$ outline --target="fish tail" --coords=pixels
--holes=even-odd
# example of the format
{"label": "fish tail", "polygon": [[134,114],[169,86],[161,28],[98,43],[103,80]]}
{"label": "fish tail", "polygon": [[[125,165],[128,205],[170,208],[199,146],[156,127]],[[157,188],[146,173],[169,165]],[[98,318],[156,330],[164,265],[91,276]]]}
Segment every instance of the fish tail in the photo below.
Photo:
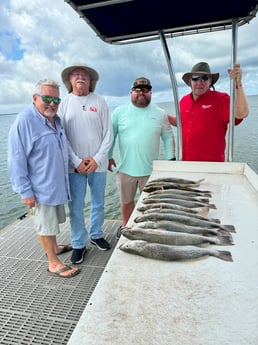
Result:
{"label": "fish tail", "polygon": [[231,253],[228,251],[222,251],[218,250],[220,251],[215,251],[213,255],[218,258],[225,261],[233,262],[233,259]]}
{"label": "fish tail", "polygon": [[234,244],[233,241],[232,237],[230,233],[227,234],[219,235],[217,237],[220,242],[220,245],[232,245]]}
{"label": "fish tail", "polygon": [[236,232],[235,229],[234,225],[221,225],[221,229],[222,229],[229,232],[235,233]]}
{"label": "fish tail", "polygon": [[211,209],[217,209],[216,205],[214,204],[208,204],[207,206]]}
{"label": "fish tail", "polygon": [[205,203],[209,204],[207,203],[209,203],[209,199],[207,198],[198,198],[198,201]]}
{"label": "fish tail", "polygon": [[147,208],[143,206],[141,206],[137,208],[137,211],[143,212],[146,211]]}
{"label": "fish tail", "polygon": [[199,196],[201,196],[211,198],[212,197],[211,193],[205,192],[207,193],[200,193]]}
{"label": "fish tail", "polygon": [[195,186],[197,184],[200,185],[204,180],[205,182],[205,178],[203,178],[194,182]]}
{"label": "fish tail", "polygon": [[211,218],[212,221],[219,224],[221,223],[220,219],[215,218]]}

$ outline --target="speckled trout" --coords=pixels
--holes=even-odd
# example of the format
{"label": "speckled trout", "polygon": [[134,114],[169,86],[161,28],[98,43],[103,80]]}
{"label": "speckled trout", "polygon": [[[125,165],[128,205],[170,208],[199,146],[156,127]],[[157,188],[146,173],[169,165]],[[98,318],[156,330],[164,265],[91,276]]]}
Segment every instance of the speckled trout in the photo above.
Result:
{"label": "speckled trout", "polygon": [[209,247],[205,248],[194,246],[184,246],[168,245],[156,243],[150,243],[146,241],[140,240],[130,240],[120,245],[119,249],[125,252],[149,258],[168,261],[183,260],[195,259],[200,258],[206,256],[213,256],[222,260],[229,261],[233,261],[231,253],[228,251],[223,251],[214,249]]}
{"label": "speckled trout", "polygon": [[169,189],[175,189],[182,190],[193,191],[203,193],[210,193],[210,191],[204,191],[198,188],[200,184],[199,180],[195,183],[182,183],[170,181],[163,181],[151,180],[153,181],[149,181],[145,186],[143,190],[146,192],[151,192],[156,190]]}
{"label": "speckled trout", "polygon": [[167,231],[163,229],[151,229],[123,227],[121,230],[122,235],[131,240],[144,240],[148,242],[159,243],[163,244],[176,245],[197,245],[204,244],[227,245],[232,245],[232,237],[223,235],[215,236],[206,236],[194,234],[175,232],[171,231]]}
{"label": "speckled trout", "polygon": [[140,216],[137,216],[134,220],[135,223],[138,223],[146,221],[156,221],[165,220],[177,222],[182,223],[188,225],[202,227],[211,228],[216,227],[214,228],[219,228],[226,231],[235,232],[235,230],[234,225],[225,225],[221,224],[208,220],[200,219],[188,216],[171,213],[162,213],[154,212],[152,213],[144,214]]}
{"label": "speckled trout", "polygon": [[[173,189],[192,191],[200,191],[200,189],[195,189],[191,186],[189,185],[170,183],[164,183],[166,184],[159,182],[156,183],[149,183],[144,186],[143,191],[148,193],[151,192],[160,190]],[[210,193],[209,191],[205,191],[205,192]]]}
{"label": "speckled trout", "polygon": [[159,189],[161,190],[156,190],[152,192],[149,192],[148,196],[157,195],[162,195],[167,194],[165,195],[178,194],[187,196],[202,197],[212,197],[212,196],[211,192],[205,191],[194,191],[190,190],[172,189]]}
{"label": "speckled trout", "polygon": [[174,183],[183,184],[198,185],[202,183],[205,179],[203,178],[199,180],[195,181],[193,180],[180,178],[174,177],[160,177],[162,178],[158,178],[150,180],[149,183],[158,182],[162,182],[162,183],[166,182],[170,182]]}
{"label": "speckled trout", "polygon": [[193,226],[190,226],[186,224],[178,222],[172,221],[161,220],[159,221],[146,221],[138,223],[134,225],[132,225],[132,228],[136,227],[138,228],[139,227],[149,229],[149,228],[154,229],[164,229],[168,231],[172,231],[188,233],[194,234],[211,235],[218,235],[221,233],[228,233],[228,231],[222,230],[218,228],[209,228]]}
{"label": "speckled trout", "polygon": [[161,208],[163,209],[157,208],[151,208],[145,211],[144,210],[144,214],[155,213],[155,212],[160,213],[171,214],[186,215],[184,216],[194,217],[198,219],[209,220],[213,222],[220,223],[220,220],[215,218],[207,217],[209,216],[204,216],[200,214],[193,214],[193,213],[180,210],[171,209],[167,209]]}
{"label": "speckled trout", "polygon": [[192,208],[186,207],[179,205],[171,203],[164,203],[160,202],[162,203],[155,203],[145,204],[137,207],[137,210],[141,212],[144,212],[150,209],[154,209],[153,208],[161,210],[174,210],[183,211],[194,214],[199,214],[204,216],[208,216],[209,211],[209,207],[205,206],[199,209]]}
{"label": "speckled trout", "polygon": [[209,203],[209,198],[198,197],[188,196],[187,195],[167,193],[168,194],[150,194],[145,198],[144,199],[152,200],[155,199],[168,199],[170,198],[175,199],[179,199],[189,201],[195,201],[205,203]]}
{"label": "speckled trout", "polygon": [[196,201],[185,200],[181,199],[171,198],[157,198],[159,199],[144,198],[142,201],[143,204],[160,203],[166,203],[175,204],[186,207],[191,208],[198,208],[206,206],[210,208],[211,209],[216,209],[216,205],[215,204],[207,203]]}

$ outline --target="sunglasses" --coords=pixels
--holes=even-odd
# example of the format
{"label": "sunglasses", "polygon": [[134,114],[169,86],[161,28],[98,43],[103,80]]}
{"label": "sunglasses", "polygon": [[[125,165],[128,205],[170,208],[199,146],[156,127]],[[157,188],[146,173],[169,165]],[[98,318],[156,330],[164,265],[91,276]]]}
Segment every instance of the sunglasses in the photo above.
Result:
{"label": "sunglasses", "polygon": [[84,73],[80,72],[76,72],[69,74],[74,77],[81,77],[86,79],[90,79],[90,78],[89,74]]}
{"label": "sunglasses", "polygon": [[140,92],[145,93],[149,93],[151,90],[147,88],[132,88],[132,91],[138,93]]}
{"label": "sunglasses", "polygon": [[41,97],[43,102],[47,104],[50,104],[53,100],[53,102],[55,105],[59,105],[61,101],[61,99],[57,97],[52,97],[47,95],[37,94],[36,95]]}
{"label": "sunglasses", "polygon": [[210,77],[206,75],[202,75],[204,76],[195,76],[191,77],[191,79],[193,82],[202,81],[200,80],[204,81],[208,81]]}

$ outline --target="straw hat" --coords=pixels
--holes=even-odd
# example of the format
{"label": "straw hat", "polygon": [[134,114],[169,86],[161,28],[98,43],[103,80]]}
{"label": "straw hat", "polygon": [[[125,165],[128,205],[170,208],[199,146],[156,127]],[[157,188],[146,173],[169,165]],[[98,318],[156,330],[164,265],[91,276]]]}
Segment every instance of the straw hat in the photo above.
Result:
{"label": "straw hat", "polygon": [[219,78],[219,73],[211,73],[211,71],[208,63],[204,62],[200,62],[195,65],[192,68],[191,72],[185,73],[182,77],[183,81],[189,86],[191,86],[190,81],[191,77],[194,75],[208,75],[211,77],[212,81],[211,86],[216,83]]}
{"label": "straw hat", "polygon": [[70,82],[70,76],[73,71],[77,69],[81,69],[85,70],[85,72],[89,73],[90,77],[90,84],[89,91],[94,92],[96,85],[97,82],[99,78],[99,76],[96,70],[93,69],[88,66],[79,63],[65,68],[62,72],[61,74],[62,80],[66,87],[69,93],[73,92],[72,91],[72,86]]}

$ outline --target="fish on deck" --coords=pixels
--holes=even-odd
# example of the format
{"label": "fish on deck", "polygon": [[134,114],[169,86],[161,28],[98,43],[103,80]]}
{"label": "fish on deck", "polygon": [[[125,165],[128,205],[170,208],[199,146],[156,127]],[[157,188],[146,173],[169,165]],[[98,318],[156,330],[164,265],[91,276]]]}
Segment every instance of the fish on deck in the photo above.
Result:
{"label": "fish on deck", "polygon": [[168,210],[170,209],[173,210],[183,211],[194,214],[199,214],[208,217],[209,211],[209,207],[205,206],[197,210],[197,209],[186,207],[171,203],[164,203],[160,202],[162,203],[153,203],[142,205],[137,207],[137,211],[144,212],[149,210],[150,209],[151,209]]}
{"label": "fish on deck", "polygon": [[160,183],[168,182],[182,184],[199,185],[206,179],[202,178],[202,179],[196,181],[188,179],[179,178],[175,177],[163,177],[161,178],[156,178],[149,181],[148,183],[157,182],[162,182]]}
{"label": "fish on deck", "polygon": [[131,240],[144,240],[150,242],[172,245],[199,245],[204,244],[227,245],[233,245],[231,234],[226,235],[210,236],[206,236],[194,234],[169,231],[162,229],[151,229],[123,227],[121,230],[122,235]]}
{"label": "fish on deck", "polygon": [[178,194],[187,196],[200,197],[207,197],[211,198],[212,196],[211,192],[207,191],[195,191],[188,189],[190,190],[175,189],[170,188],[166,189],[158,189],[154,191],[150,192],[149,192],[148,196],[157,195],[169,194],[168,195],[174,194]]}
{"label": "fish on deck", "polygon": [[213,235],[217,236],[220,234],[227,234],[230,232],[223,230],[219,228],[211,228],[205,227],[191,226],[183,223],[172,221],[162,220],[158,220],[160,221],[146,221],[138,223],[134,225],[132,225],[132,228],[137,227],[135,228],[156,229],[163,229],[169,231],[181,232],[193,234],[201,234],[205,236]]}
{"label": "fish on deck", "polygon": [[235,232],[235,228],[234,225],[225,225],[214,222],[209,220],[199,219],[193,217],[182,215],[170,213],[170,214],[166,213],[162,213],[154,212],[152,213],[144,214],[140,216],[137,216],[134,220],[135,223],[138,223],[146,221],[156,221],[165,220],[183,223],[189,225],[201,227],[213,228],[211,227],[219,228],[226,231]]}
{"label": "fish on deck", "polygon": [[142,201],[143,204],[162,203],[176,204],[182,206],[190,208],[201,208],[206,206],[210,208],[211,209],[216,209],[216,205],[214,204],[197,201],[188,200],[184,199],[172,198],[144,198]]}
{"label": "fish on deck", "polygon": [[218,223],[222,223],[221,222],[220,220],[216,218],[212,218],[207,215],[208,216],[204,216],[198,213],[194,214],[193,213],[180,210],[171,209],[167,209],[161,208],[163,209],[155,208],[151,208],[143,212],[143,214],[155,213],[156,212],[158,213],[173,214],[183,215],[196,218],[196,219],[200,219],[207,220]]}
{"label": "fish on deck", "polygon": [[233,261],[231,253],[228,251],[223,251],[215,249],[209,247],[205,248],[194,246],[180,246],[168,245],[156,243],[150,243],[146,241],[142,240],[130,240],[120,245],[119,249],[124,252],[158,260],[170,261],[181,260],[189,260],[196,259],[207,256],[212,256],[225,261],[231,262]]}
{"label": "fish on deck", "polygon": [[206,203],[209,203],[209,198],[189,196],[190,195],[185,195],[173,193],[165,193],[161,194],[149,194],[147,197],[148,200],[159,199],[168,199],[170,198],[175,199],[179,199],[189,201],[194,201]]}
{"label": "fish on deck", "polygon": [[170,181],[152,180],[147,182],[143,190],[144,191],[149,193],[150,192],[154,192],[154,191],[170,189],[177,190],[183,190],[185,191],[209,194],[212,192],[204,190],[197,188],[202,180],[200,180],[195,183],[181,183]]}

